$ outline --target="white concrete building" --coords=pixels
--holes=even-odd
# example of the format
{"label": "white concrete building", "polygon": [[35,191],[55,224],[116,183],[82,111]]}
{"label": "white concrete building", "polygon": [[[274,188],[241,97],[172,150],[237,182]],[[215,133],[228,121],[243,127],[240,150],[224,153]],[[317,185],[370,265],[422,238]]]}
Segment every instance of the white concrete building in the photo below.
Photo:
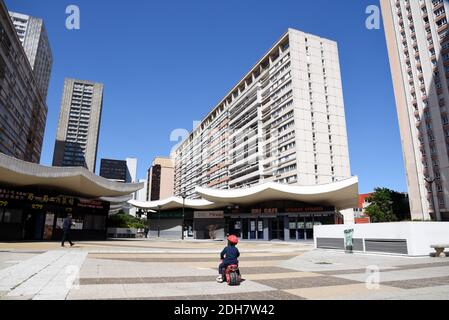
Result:
{"label": "white concrete building", "polygon": [[185,192],[188,197],[197,198],[195,186],[219,189],[243,188],[263,183],[270,182],[307,186],[327,184],[351,178],[343,97],[337,43],[333,41],[295,30],[289,29],[275,44],[215,107],[207,116],[177,148],[174,153],[175,167],[175,195],[179,196]]}
{"label": "white concrete building", "polygon": [[143,189],[140,189],[137,193],[136,201],[145,202],[147,201],[147,187],[148,183],[146,179],[139,179],[139,183],[144,185]]}
{"label": "white concrete building", "polygon": [[436,220],[449,219],[449,118],[448,114],[449,102],[449,33],[447,14],[449,2],[441,0],[381,0],[385,30],[395,94],[406,172],[412,219],[428,219],[432,216]]}

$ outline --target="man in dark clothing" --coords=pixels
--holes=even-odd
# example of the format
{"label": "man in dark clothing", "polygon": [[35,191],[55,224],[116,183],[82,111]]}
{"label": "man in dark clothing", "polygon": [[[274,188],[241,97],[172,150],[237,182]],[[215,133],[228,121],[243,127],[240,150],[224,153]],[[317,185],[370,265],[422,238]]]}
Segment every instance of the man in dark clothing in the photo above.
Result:
{"label": "man in dark clothing", "polygon": [[238,265],[238,258],[240,255],[239,251],[236,247],[237,243],[238,243],[238,239],[236,236],[232,235],[228,237],[228,246],[224,248],[220,254],[220,258],[222,259],[222,263],[219,266],[219,275],[217,278],[217,282],[223,282],[225,278],[225,272],[226,268],[230,265]]}
{"label": "man in dark clothing", "polygon": [[75,224],[72,222],[72,216],[70,213],[63,221],[63,233],[62,242],[61,246],[64,247],[65,242],[67,241],[71,244],[69,245],[72,246],[74,245],[71,240],[70,231],[71,227]]}

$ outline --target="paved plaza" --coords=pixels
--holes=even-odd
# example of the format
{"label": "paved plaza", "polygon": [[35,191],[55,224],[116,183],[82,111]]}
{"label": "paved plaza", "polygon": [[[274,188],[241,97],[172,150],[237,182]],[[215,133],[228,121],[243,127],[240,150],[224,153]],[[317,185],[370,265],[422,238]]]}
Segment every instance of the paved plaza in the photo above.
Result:
{"label": "paved plaza", "polygon": [[29,299],[38,300],[133,299],[220,300],[225,298],[229,300],[254,299],[267,300],[340,299],[449,299],[449,258],[435,258],[429,257],[415,258],[381,255],[355,254],[351,255],[340,252],[313,249],[313,243],[253,242],[243,242],[238,245],[241,252],[240,267],[244,281],[238,288],[216,283],[219,253],[225,243],[214,241],[188,241],[125,240],[117,241],[79,242],[73,247],[60,248],[59,243],[0,243],[0,299],[25,300]]}

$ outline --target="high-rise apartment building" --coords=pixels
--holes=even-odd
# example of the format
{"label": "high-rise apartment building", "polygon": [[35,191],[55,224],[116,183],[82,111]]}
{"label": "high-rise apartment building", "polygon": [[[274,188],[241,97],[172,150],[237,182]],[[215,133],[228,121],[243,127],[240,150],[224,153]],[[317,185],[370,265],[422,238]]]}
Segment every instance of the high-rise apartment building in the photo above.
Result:
{"label": "high-rise apartment building", "polygon": [[432,215],[434,219],[449,219],[449,117],[448,113],[449,103],[449,34],[447,13],[449,9],[449,2],[441,0],[381,0],[385,30],[396,101],[406,172],[412,219],[429,219]]}
{"label": "high-rise apartment building", "polygon": [[147,201],[154,201],[159,200],[166,199],[174,195],[174,167],[173,160],[170,158],[156,157],[148,171],[147,196]]}
{"label": "high-rise apartment building", "polygon": [[16,158],[30,162],[38,163],[40,160],[47,113],[47,106],[40,92],[38,84],[33,74],[33,71],[17,35],[4,2],[0,0],[0,152]]}
{"label": "high-rise apartment building", "polygon": [[100,176],[113,181],[129,183],[137,183],[137,159],[133,158],[128,158],[125,160],[101,159],[100,166]]}
{"label": "high-rise apartment building", "polygon": [[270,181],[287,184],[302,185],[315,185],[331,183],[351,177],[343,97],[337,43],[317,36],[290,29],[279,40],[213,109],[185,140],[176,147],[173,156],[175,160],[175,194],[179,196],[184,192],[190,197],[196,198],[195,187],[200,186],[221,189],[241,188]]}
{"label": "high-rise apartment building", "polygon": [[29,61],[33,70],[44,100],[45,100],[47,96],[50,79],[53,60],[51,49],[44,23],[42,19],[37,18],[22,14],[13,12],[9,12],[18,36],[24,48]]}
{"label": "high-rise apartment building", "polygon": [[126,182],[127,176],[127,170],[128,172],[126,161],[124,160],[105,159],[101,159],[100,166],[100,176],[105,178],[111,180],[119,182]]}
{"label": "high-rise apartment building", "polygon": [[80,166],[85,167],[92,172],[95,172],[98,142],[100,127],[103,98],[103,85],[101,84],[88,81],[71,79],[65,79],[63,94],[59,118],[53,161],[53,166]]}

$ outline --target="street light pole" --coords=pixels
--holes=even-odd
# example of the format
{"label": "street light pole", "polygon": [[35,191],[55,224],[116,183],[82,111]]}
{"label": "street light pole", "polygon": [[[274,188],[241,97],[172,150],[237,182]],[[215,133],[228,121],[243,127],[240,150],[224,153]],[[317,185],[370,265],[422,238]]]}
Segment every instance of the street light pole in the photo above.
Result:
{"label": "street light pole", "polygon": [[162,206],[158,205],[158,239],[160,236],[160,221],[161,207]]}
{"label": "street light pole", "polygon": [[183,201],[182,218],[182,238],[180,239],[184,240],[184,236],[185,222],[185,204],[186,194],[184,191],[182,194]]}

